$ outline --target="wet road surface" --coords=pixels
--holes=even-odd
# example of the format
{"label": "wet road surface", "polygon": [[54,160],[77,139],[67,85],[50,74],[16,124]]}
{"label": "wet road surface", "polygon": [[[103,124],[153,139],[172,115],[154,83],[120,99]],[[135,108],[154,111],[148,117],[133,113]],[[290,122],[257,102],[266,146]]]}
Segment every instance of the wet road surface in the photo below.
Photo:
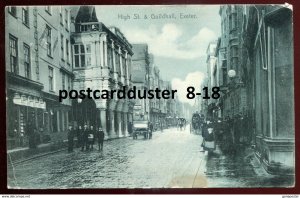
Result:
{"label": "wet road surface", "polygon": [[202,139],[199,135],[190,134],[187,126],[186,131],[180,131],[174,128],[165,130],[162,132],[158,131],[153,133],[153,139],[149,140],[145,140],[140,136],[138,140],[133,140],[129,138],[118,139],[104,142],[104,152],[99,152],[96,148],[92,151],[81,151],[77,148],[72,154],[65,151],[43,157],[25,162],[9,168],[8,173],[8,182],[9,188],[117,188],[177,188],[230,187],[268,187],[293,186],[293,177],[278,177],[269,175],[263,172],[258,172],[251,164],[248,157],[241,153],[235,155],[229,156],[221,154],[218,150],[212,155],[202,152],[200,146]]}

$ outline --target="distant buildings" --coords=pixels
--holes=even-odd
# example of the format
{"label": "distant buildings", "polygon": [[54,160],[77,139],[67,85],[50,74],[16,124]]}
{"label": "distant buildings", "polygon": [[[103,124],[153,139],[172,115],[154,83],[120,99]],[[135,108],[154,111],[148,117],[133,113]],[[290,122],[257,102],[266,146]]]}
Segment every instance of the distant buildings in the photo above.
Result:
{"label": "distant buildings", "polygon": [[[148,44],[133,44],[133,52],[134,54],[132,58],[132,80],[133,86],[137,86],[137,89],[144,90],[155,89],[157,88],[161,90],[170,90],[172,89],[170,81],[165,81],[161,78],[159,69],[155,65],[154,56],[148,52]],[[160,127],[160,126],[167,127],[171,121],[174,125],[177,116],[182,116],[183,109],[178,107],[181,103],[178,98],[169,100],[153,98],[154,99],[148,99],[136,100],[134,106],[134,117],[146,116],[149,121]]]}

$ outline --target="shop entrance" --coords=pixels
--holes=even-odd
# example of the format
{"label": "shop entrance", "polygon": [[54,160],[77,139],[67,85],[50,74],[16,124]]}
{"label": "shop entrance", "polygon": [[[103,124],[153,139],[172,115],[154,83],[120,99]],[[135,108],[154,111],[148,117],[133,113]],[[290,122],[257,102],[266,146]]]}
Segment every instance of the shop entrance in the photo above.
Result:
{"label": "shop entrance", "polygon": [[99,122],[99,111],[96,107],[96,103],[91,99],[82,99],[84,100],[80,100],[73,103],[73,109],[74,121],[75,125],[80,126],[78,125],[83,126],[86,124],[89,126],[94,126],[94,127],[98,126]]}

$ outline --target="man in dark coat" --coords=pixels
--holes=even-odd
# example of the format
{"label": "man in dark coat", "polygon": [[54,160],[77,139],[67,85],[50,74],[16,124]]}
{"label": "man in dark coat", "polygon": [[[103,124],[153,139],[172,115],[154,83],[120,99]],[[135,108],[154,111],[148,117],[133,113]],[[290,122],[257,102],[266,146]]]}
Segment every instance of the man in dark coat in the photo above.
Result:
{"label": "man in dark coat", "polygon": [[149,122],[149,139],[152,139],[153,126],[152,122]]}
{"label": "man in dark coat", "polygon": [[68,132],[67,136],[68,134],[68,152],[73,152],[74,135],[74,131],[72,125],[69,125]]}
{"label": "man in dark coat", "polygon": [[131,136],[132,134],[132,123],[130,122],[128,122],[128,131]]}
{"label": "man in dark coat", "polygon": [[29,133],[29,147],[30,149],[34,149],[37,148],[36,138],[37,130],[34,126],[32,131],[29,131],[30,130],[31,128],[26,129],[30,132]]}
{"label": "man in dark coat", "polygon": [[85,123],[82,135],[82,145],[81,150],[84,151],[84,148],[85,146],[87,151],[88,149],[88,138],[89,130],[87,125]]}
{"label": "man in dark coat", "polygon": [[103,147],[104,137],[104,130],[101,128],[103,127],[99,127],[96,133],[96,135],[98,143],[99,151],[103,151]]}
{"label": "man in dark coat", "polygon": [[90,129],[90,131],[88,135],[88,146],[90,150],[93,150],[94,141],[95,137],[95,131],[93,126],[91,124]]}
{"label": "man in dark coat", "polygon": [[83,130],[81,125],[79,125],[77,129],[77,138],[78,140],[77,144],[78,146],[77,145],[78,149],[80,147],[82,147],[83,141]]}

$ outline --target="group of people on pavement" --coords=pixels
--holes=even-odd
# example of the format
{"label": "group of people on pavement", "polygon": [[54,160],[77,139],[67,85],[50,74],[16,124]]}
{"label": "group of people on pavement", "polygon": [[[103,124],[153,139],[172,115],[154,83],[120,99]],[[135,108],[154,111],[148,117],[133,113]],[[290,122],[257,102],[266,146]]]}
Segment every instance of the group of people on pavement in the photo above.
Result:
{"label": "group of people on pavement", "polygon": [[68,132],[68,151],[72,153],[74,146],[74,140],[77,139],[76,146],[77,147],[81,148],[81,151],[87,150],[85,151],[93,150],[94,145],[95,141],[96,140],[98,144],[98,149],[99,151],[103,151],[104,131],[101,126],[95,129],[93,125],[89,126],[86,124],[82,127],[80,124],[78,127],[74,127],[71,125],[69,125]]}
{"label": "group of people on pavement", "polygon": [[[250,144],[252,139],[250,131],[253,126],[251,126],[251,123],[250,116],[246,115],[238,114],[232,117],[227,116],[222,120],[221,118],[215,119],[206,119],[206,120],[202,125],[202,135],[204,140],[213,138],[216,143],[220,145],[221,149],[228,151],[233,150],[233,148],[238,148],[242,143],[243,145]],[[214,133],[209,134],[207,129],[209,128],[213,128]]]}

